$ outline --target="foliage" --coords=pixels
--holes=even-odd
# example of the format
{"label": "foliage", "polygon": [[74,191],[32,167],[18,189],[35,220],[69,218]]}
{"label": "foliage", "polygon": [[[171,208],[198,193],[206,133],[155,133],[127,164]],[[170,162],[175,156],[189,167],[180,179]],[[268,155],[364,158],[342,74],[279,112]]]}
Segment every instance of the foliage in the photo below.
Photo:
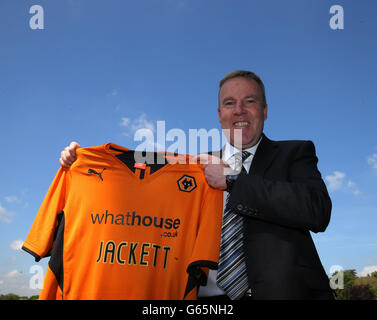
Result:
{"label": "foliage", "polygon": [[38,300],[39,296],[30,296],[32,297],[20,296],[16,294],[10,293],[9,294],[1,295],[0,296],[0,300]]}
{"label": "foliage", "polygon": [[[377,300],[377,272],[373,272],[372,274],[365,277],[357,277],[356,272],[353,268],[348,270],[344,270],[343,273],[344,278],[343,279],[344,288],[334,290],[336,295],[336,300]],[[332,275],[333,277],[339,273],[337,272]]]}
{"label": "foliage", "polygon": [[[370,291],[371,291],[375,299],[377,299],[377,277],[373,276],[373,273],[372,275],[365,277],[361,277],[357,279],[354,281],[354,285],[363,286],[368,286]],[[377,273],[376,271],[375,273]]]}
{"label": "foliage", "polygon": [[343,300],[375,300],[375,296],[368,285],[355,285],[355,284],[347,288],[342,292]]}

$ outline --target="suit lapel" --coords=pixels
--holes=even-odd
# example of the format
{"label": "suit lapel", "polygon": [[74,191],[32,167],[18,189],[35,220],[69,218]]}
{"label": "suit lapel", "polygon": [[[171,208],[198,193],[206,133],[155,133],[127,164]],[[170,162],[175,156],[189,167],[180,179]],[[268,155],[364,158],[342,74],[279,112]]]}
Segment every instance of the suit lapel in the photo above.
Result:
{"label": "suit lapel", "polygon": [[275,157],[277,153],[278,149],[277,145],[272,141],[270,140],[263,134],[262,139],[259,145],[252,161],[250,169],[249,174],[253,174],[264,175],[264,173],[270,165]]}

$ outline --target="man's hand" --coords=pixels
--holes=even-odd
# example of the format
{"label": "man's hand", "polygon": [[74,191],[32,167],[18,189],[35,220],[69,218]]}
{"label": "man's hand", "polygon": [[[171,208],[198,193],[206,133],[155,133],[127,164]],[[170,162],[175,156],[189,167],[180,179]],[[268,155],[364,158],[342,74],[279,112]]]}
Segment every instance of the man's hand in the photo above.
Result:
{"label": "man's hand", "polygon": [[194,162],[199,162],[202,166],[208,184],[215,189],[226,190],[227,186],[225,176],[230,172],[231,168],[223,161],[218,157],[206,154],[200,154],[191,159]]}
{"label": "man's hand", "polygon": [[69,146],[64,149],[61,153],[61,157],[59,160],[59,162],[62,166],[67,168],[71,166],[72,164],[76,159],[76,149],[82,147],[76,142],[71,142]]}

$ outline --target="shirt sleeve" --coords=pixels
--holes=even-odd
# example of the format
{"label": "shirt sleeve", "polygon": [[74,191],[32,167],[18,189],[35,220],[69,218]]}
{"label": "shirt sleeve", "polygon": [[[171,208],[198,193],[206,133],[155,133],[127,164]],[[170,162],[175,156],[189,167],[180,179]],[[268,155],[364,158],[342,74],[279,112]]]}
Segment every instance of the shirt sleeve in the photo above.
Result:
{"label": "shirt sleeve", "polygon": [[189,276],[185,294],[185,300],[188,296],[192,296],[192,290],[201,285],[206,285],[208,273],[209,269],[217,269],[219,257],[221,230],[223,202],[223,192],[212,188],[207,185],[207,189],[203,197],[200,218],[200,223],[198,229],[197,236],[192,256],[187,269]]}
{"label": "shirt sleeve", "polygon": [[35,260],[37,262],[42,258],[49,256],[53,248],[55,235],[57,229],[62,216],[65,203],[67,186],[68,173],[68,169],[60,168],[55,177],[43,201],[34,221],[30,231],[23,245],[22,249],[34,256]]}

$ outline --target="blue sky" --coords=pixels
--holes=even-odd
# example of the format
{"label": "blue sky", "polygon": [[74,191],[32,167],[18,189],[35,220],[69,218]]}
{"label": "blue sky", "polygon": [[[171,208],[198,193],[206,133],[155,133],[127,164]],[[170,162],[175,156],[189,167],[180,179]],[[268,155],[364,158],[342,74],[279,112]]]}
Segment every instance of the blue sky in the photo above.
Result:
{"label": "blue sky", "polygon": [[[30,268],[36,264],[31,256],[19,250],[19,245],[25,239],[44,196],[57,170],[60,151],[74,139],[84,147],[113,142],[133,149],[140,143],[133,140],[135,131],[144,127],[156,130],[156,121],[165,121],[166,131],[179,128],[188,135],[189,129],[219,129],[216,107],[218,82],[227,72],[237,69],[253,70],[265,81],[269,114],[265,126],[265,135],[274,140],[293,139],[314,140],[319,160],[318,166],[329,189],[333,204],[332,218],[327,231],[313,236],[327,274],[334,265],[355,269],[362,275],[377,268],[377,136],[375,123],[377,118],[377,64],[375,58],[377,54],[377,2],[373,0],[352,1],[316,0],[257,1],[189,0],[140,0],[136,1],[42,0],[1,0],[0,5],[0,140],[2,148],[0,162],[0,294],[11,292],[28,295],[39,293],[29,288]],[[32,30],[29,25],[31,6],[37,4],[44,8],[44,30]],[[344,30],[334,30],[329,27],[331,5],[341,5],[344,10]],[[47,260],[39,263],[45,271]]]}

